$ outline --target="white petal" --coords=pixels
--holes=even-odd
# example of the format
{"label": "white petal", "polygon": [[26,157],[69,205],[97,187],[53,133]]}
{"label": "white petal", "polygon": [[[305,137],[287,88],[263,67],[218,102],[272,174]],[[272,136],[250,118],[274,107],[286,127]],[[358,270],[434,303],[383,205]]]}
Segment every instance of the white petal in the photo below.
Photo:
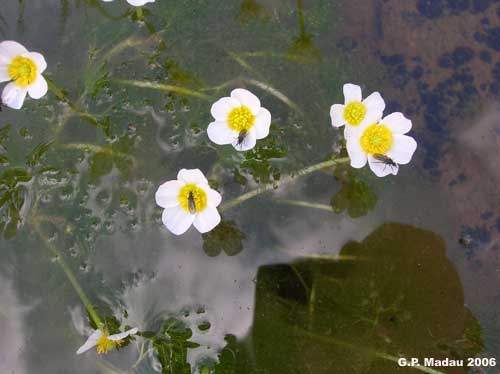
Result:
{"label": "white petal", "polygon": [[350,138],[347,138],[346,145],[347,151],[351,161],[351,166],[355,168],[361,168],[365,166],[367,161],[367,155],[362,149],[360,145],[358,137],[354,137]]}
{"label": "white petal", "polygon": [[179,203],[178,197],[180,189],[186,184],[182,182],[177,180],[172,180],[166,182],[159,186],[158,190],[156,191],[155,198],[157,205],[163,208],[168,208],[177,206]]}
{"label": "white petal", "polygon": [[181,207],[177,206],[178,207],[166,208],[162,215],[162,221],[169,231],[176,235],[180,235],[186,232],[189,228],[195,219],[195,215],[187,212]]}
{"label": "white petal", "polygon": [[241,143],[239,143],[239,139],[237,138],[233,140],[232,144],[235,149],[239,151],[246,151],[251,149],[255,147],[256,143],[256,134],[254,128],[251,128]]}
{"label": "white petal", "polygon": [[201,233],[205,233],[210,231],[214,228],[220,223],[221,219],[220,215],[215,207],[207,206],[203,211],[197,214],[193,224],[197,230]]}
{"label": "white petal", "polygon": [[393,159],[396,163],[401,164],[407,164],[410,162],[413,155],[417,147],[417,143],[412,137],[405,135],[394,134],[394,140],[392,148],[387,152],[387,156]]}
{"label": "white petal", "polygon": [[227,122],[220,122],[216,121],[209,124],[207,130],[207,134],[210,140],[216,144],[220,145],[231,144],[234,140],[234,139],[238,137],[238,132],[233,130],[229,128]]}
{"label": "white petal", "polygon": [[10,82],[12,83],[7,84],[3,90],[2,95],[2,103],[9,107],[13,109],[20,109],[23,104],[28,91],[26,88],[22,88],[15,84],[15,82]]}
{"label": "white petal", "polygon": [[412,123],[411,120],[407,119],[403,114],[399,112],[395,112],[385,117],[380,122],[385,125],[395,134],[404,134],[410,131],[412,127]]}
{"label": "white petal", "polygon": [[128,3],[134,6],[142,6],[146,4],[147,3],[153,2],[156,0],[127,0]]}
{"label": "white petal", "polygon": [[34,61],[37,67],[37,73],[39,74],[43,73],[46,69],[47,68],[47,64],[44,57],[40,53],[34,52],[29,52],[23,55],[26,57]]}
{"label": "white petal", "polygon": [[87,351],[96,345],[98,340],[102,337],[102,331],[100,330],[95,330],[88,338],[86,342],[78,349],[76,353],[79,354],[83,353]]}
{"label": "white petal", "polygon": [[373,124],[377,122],[382,118],[383,112],[385,108],[385,102],[381,96],[378,92],[374,92],[369,96],[362,102],[365,106],[367,110],[366,114],[361,123],[360,126],[369,125]]}
{"label": "white petal", "polygon": [[367,126],[365,125],[353,126],[349,125],[344,127],[344,137],[346,140],[350,138],[359,138],[362,134],[364,130]]}
{"label": "white petal", "polygon": [[34,99],[39,99],[44,96],[47,92],[48,91],[48,87],[47,83],[45,79],[42,75],[38,75],[35,81],[28,88],[27,87],[29,96]]}
{"label": "white petal", "polygon": [[8,67],[5,63],[4,65],[0,65],[0,83],[3,82],[10,81],[12,78],[9,76],[8,71]]}
{"label": "white petal", "polygon": [[332,104],[330,111],[330,115],[333,128],[334,127],[340,127],[344,125],[345,125],[344,112],[345,106],[340,104],[334,104],[333,106]]}
{"label": "white petal", "polygon": [[241,103],[237,100],[233,98],[229,97],[223,97],[214,103],[211,108],[211,113],[214,118],[218,121],[227,121],[228,114],[230,113],[232,109],[236,108],[241,106]]}
{"label": "white petal", "polygon": [[25,47],[18,43],[14,41],[4,41],[0,43],[0,62],[4,64],[9,64],[13,58],[17,56],[22,55],[28,52]]}
{"label": "white petal", "polygon": [[368,158],[369,166],[370,168],[374,173],[377,177],[382,177],[386,176],[390,174],[396,175],[399,169],[398,165],[394,166],[388,165],[382,162],[375,159],[374,159],[372,155],[369,155]]}
{"label": "white petal", "polygon": [[137,333],[138,329],[139,328],[133,328],[121,333],[116,334],[108,336],[108,339],[114,341],[123,339],[130,335],[133,335]]}
{"label": "white petal", "polygon": [[243,105],[247,106],[251,111],[254,115],[258,113],[261,106],[260,101],[254,94],[247,90],[243,89],[239,88],[241,89],[236,89],[231,92],[231,97],[237,100]]}
{"label": "white petal", "polygon": [[345,100],[345,104],[347,104],[353,101],[356,101],[361,102],[362,100],[362,94],[360,86],[349,83],[348,84],[344,84],[343,89],[344,96]]}
{"label": "white petal", "polygon": [[186,183],[203,184],[208,184],[208,181],[202,172],[198,169],[182,169],[178,172],[177,179],[182,181]]}
{"label": "white petal", "polygon": [[266,109],[261,107],[259,113],[256,115],[254,127],[255,129],[256,139],[262,139],[268,136],[270,128],[271,122],[271,116],[270,112]]}
{"label": "white petal", "polygon": [[213,189],[210,188],[209,185],[199,185],[199,187],[203,189],[207,195],[207,203],[212,206],[216,207],[220,204],[222,199],[221,194],[217,191]]}

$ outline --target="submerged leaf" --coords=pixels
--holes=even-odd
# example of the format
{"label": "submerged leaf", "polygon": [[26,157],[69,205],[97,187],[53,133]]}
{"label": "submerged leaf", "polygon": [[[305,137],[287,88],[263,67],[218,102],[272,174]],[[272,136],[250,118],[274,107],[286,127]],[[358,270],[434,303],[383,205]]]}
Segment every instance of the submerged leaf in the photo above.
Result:
{"label": "submerged leaf", "polygon": [[[406,225],[385,224],[360,243],[350,242],[341,249],[340,256],[348,260],[308,260],[289,265],[262,266],[258,273],[255,316],[252,337],[258,369],[264,372],[272,372],[330,374],[339,373],[382,374],[407,371],[397,367],[397,357],[435,358],[464,359],[480,353],[483,346],[479,324],[469,310],[464,307],[464,293],[459,276],[447,257],[444,240],[436,234]],[[467,368],[446,369],[446,373],[465,373]],[[407,372],[417,372],[414,367]]]}
{"label": "submerged leaf", "polygon": [[41,143],[32,150],[26,157],[26,164],[31,167],[37,166],[42,157],[50,148],[54,141],[50,141],[45,143]]}
{"label": "submerged leaf", "polygon": [[91,157],[90,164],[90,178],[92,182],[96,181],[102,176],[106,175],[110,173],[113,167],[113,158],[110,154],[103,152],[98,152]]}

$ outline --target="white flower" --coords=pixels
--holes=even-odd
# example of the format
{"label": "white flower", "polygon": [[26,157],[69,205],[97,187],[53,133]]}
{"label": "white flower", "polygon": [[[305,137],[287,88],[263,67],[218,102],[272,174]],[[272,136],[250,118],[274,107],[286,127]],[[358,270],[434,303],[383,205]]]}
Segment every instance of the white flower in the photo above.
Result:
{"label": "white flower", "polygon": [[412,122],[401,113],[397,112],[387,116],[377,123],[367,124],[362,127],[356,129],[347,140],[346,146],[351,162],[351,166],[355,168],[362,168],[368,160],[370,168],[379,178],[390,174],[396,175],[400,164],[408,164],[410,161],[417,147],[416,141],[410,136],[404,135],[412,129]]}
{"label": "white flower", "polygon": [[[146,4],[147,3],[152,3],[156,1],[154,0],[127,0],[128,3],[134,6],[142,6]],[[110,2],[115,0],[102,0],[105,2]]]}
{"label": "white flower", "polygon": [[330,114],[333,127],[340,127],[346,124],[344,135],[346,139],[350,136],[353,129],[377,122],[381,119],[385,108],[385,103],[381,96],[378,92],[374,92],[362,101],[362,95],[361,88],[355,84],[348,83],[343,86],[343,90],[345,101],[345,105],[337,104],[331,105]]}
{"label": "white flower", "polygon": [[234,148],[241,151],[245,151],[254,148],[257,139],[262,139],[268,136],[271,122],[271,115],[269,111],[261,106],[259,99],[253,94],[247,90],[243,89],[236,89],[231,92],[230,97],[223,97],[213,104],[211,108],[211,114],[216,120],[209,124],[207,131],[210,140],[219,145],[232,144]]}
{"label": "white flower", "polygon": [[133,328],[121,333],[110,335],[105,331],[103,331],[98,329],[93,332],[89,337],[85,343],[77,350],[76,354],[81,354],[87,351],[97,345],[97,353],[100,354],[107,353],[111,350],[121,346],[123,344],[123,340],[130,335],[136,334],[139,328]]}
{"label": "white flower", "polygon": [[200,233],[205,233],[211,230],[220,223],[221,218],[216,208],[221,202],[221,195],[216,191],[210,188],[207,180],[203,174],[199,169],[181,169],[177,176],[177,180],[168,181],[162,184],[158,189],[155,196],[156,202],[159,206],[165,209],[162,216],[162,220],[166,227],[175,235],[180,235],[187,231],[192,223]]}
{"label": "white flower", "polygon": [[0,82],[5,82],[12,81],[5,86],[1,95],[2,103],[11,108],[16,109],[21,109],[27,93],[32,99],[38,99],[44,96],[47,92],[48,88],[47,83],[42,75],[47,66],[45,59],[41,54],[34,52],[30,52],[22,45],[14,41],[4,41],[0,43]]}

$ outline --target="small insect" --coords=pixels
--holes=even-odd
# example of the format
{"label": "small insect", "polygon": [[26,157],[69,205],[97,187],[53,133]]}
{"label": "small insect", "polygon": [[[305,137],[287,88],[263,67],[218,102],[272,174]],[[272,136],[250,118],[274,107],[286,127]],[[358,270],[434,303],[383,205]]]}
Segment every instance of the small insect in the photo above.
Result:
{"label": "small insect", "polygon": [[195,214],[196,212],[196,205],[194,195],[192,191],[190,191],[188,197],[188,205],[189,211],[191,214]]}
{"label": "small insect", "polygon": [[246,130],[241,130],[238,135],[236,146],[242,148],[243,144],[244,141],[248,133],[248,131]]}
{"label": "small insect", "polygon": [[398,165],[393,159],[383,154],[375,154],[373,155],[374,159],[378,161],[377,163],[381,163],[384,164],[384,169],[385,171],[385,167],[388,166],[393,170],[392,168],[396,168],[397,170]]}

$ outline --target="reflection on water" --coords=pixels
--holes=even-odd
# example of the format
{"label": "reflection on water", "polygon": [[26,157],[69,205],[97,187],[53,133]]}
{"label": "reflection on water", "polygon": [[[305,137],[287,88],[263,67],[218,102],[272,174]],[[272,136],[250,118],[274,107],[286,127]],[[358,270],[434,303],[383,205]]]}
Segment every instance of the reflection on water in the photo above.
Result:
{"label": "reflection on water", "polygon": [[[43,51],[49,63],[49,78],[62,90],[37,102],[29,102],[21,112],[2,110],[0,116],[0,213],[1,249],[0,370],[19,373],[114,372],[152,373],[169,366],[174,372],[231,373],[305,373],[339,372],[380,373],[407,372],[397,368],[393,358],[413,355],[458,358],[481,353],[488,358],[499,354],[498,238],[500,231],[498,204],[498,107],[491,103],[498,98],[498,5],[493,2],[447,2],[262,0],[225,2],[198,0],[160,1],[144,9],[143,23],[124,1],[6,1],[0,10],[0,35]],[[406,168],[397,178],[377,179],[368,173],[343,167],[323,170],[286,184],[288,174],[332,156],[344,156],[339,133],[331,128],[327,109],[340,98],[343,82],[367,82],[366,89],[382,91],[391,110],[401,110],[412,116],[419,149],[415,168]],[[163,228],[153,195],[158,184],[173,177],[181,167],[201,169],[228,201],[261,186],[269,191],[223,211],[223,224],[203,237],[194,230],[175,238]],[[230,147],[214,147],[205,136],[211,103],[239,85],[255,91],[273,114],[272,133],[251,152],[237,153]],[[91,331],[87,314],[59,265],[65,261],[99,313],[146,332],[124,349],[96,359],[95,351],[79,357],[74,353]]]}
{"label": "reflection on water", "polygon": [[23,321],[27,308],[21,306],[18,301],[11,281],[7,278],[0,276],[0,281],[2,285],[0,292],[0,328],[2,332],[2,337],[0,340],[0,371],[5,372],[13,372],[22,374],[27,373],[26,364],[22,357],[22,352],[27,341],[27,337],[25,333],[25,328]]}

